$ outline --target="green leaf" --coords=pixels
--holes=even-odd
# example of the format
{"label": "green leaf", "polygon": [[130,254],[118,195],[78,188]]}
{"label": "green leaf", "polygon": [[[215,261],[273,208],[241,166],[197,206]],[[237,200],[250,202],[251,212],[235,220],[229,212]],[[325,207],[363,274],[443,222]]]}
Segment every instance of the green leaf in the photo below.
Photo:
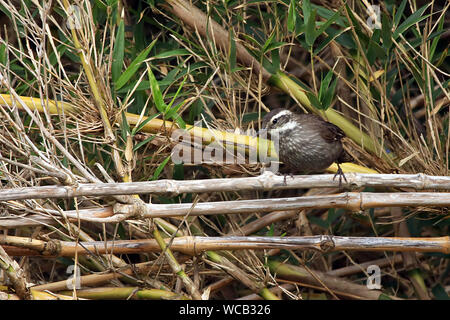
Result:
{"label": "green leaf", "polygon": [[392,88],[394,83],[397,78],[397,74],[396,72],[390,76],[388,74],[387,79],[389,79],[388,83],[386,87],[386,92],[391,92]]}
{"label": "green leaf", "polygon": [[438,33],[438,37],[437,35],[433,40],[431,45],[430,48],[429,60],[432,61],[433,61],[434,54],[437,46],[437,44],[440,38],[441,33],[445,32],[444,28],[443,30],[443,25],[445,20],[444,18],[445,16],[443,15],[440,20],[438,26],[437,31],[430,35],[427,41],[429,41],[435,33]]}
{"label": "green leaf", "polygon": [[[170,85],[185,76],[188,72],[188,70],[191,72],[197,70],[201,68],[208,67],[204,62],[197,62],[192,64],[187,68],[183,68],[181,69],[177,67],[169,72],[166,77],[158,82],[161,89],[162,90],[169,85]],[[149,81],[144,80],[139,83],[135,91],[147,90],[151,88]],[[123,93],[128,91],[134,88],[135,84],[131,84],[125,86],[116,92]]]}
{"label": "green leaf", "polygon": [[112,66],[112,80],[115,84],[120,75],[121,70],[122,70],[124,55],[124,44],[125,40],[124,33],[124,21],[122,20],[119,25],[116,36],[114,46]]}
{"label": "green leaf", "polygon": [[320,218],[319,218],[315,216],[310,216],[312,217],[308,217],[308,218],[312,224],[314,224],[326,230],[328,229],[328,223]]}
{"label": "green leaf", "polygon": [[180,128],[183,129],[187,128],[186,127],[186,123],[185,122],[179,114],[175,113],[171,118],[175,120]]}
{"label": "green leaf", "polygon": [[305,36],[306,44],[311,47],[316,39],[316,15],[317,11],[316,9],[312,10],[311,7],[311,2],[308,0],[303,0],[302,8],[303,14],[304,20],[305,18]]}
{"label": "green leaf", "polygon": [[285,45],[287,44],[284,42],[275,42],[271,43],[268,47],[267,45],[265,52],[268,53],[266,52],[271,52],[273,50],[280,48]]}
{"label": "green leaf", "polygon": [[311,12],[312,12],[310,0],[303,0],[302,7],[303,14],[304,16],[305,24],[307,24],[307,18],[311,16]]}
{"label": "green leaf", "polygon": [[386,56],[385,50],[378,44],[380,40],[380,29],[375,29],[369,42],[369,44],[367,50],[367,58],[369,63],[372,64],[374,63],[376,58],[384,59]]}
{"label": "green leaf", "polygon": [[170,156],[167,156],[163,161],[157,168],[155,171],[153,176],[151,180],[157,180],[162,171],[168,162],[170,158]]}
{"label": "green leaf", "polygon": [[435,61],[435,67],[440,67],[441,64],[447,59],[448,55],[449,48],[447,46],[447,48],[442,51],[444,52],[442,52],[440,57],[437,61],[436,63]]}
{"label": "green leaf", "polygon": [[123,140],[126,141],[128,133],[130,132],[130,128],[124,111],[122,111],[122,122],[121,131]]}
{"label": "green leaf", "polygon": [[391,39],[392,31],[392,25],[390,20],[388,16],[384,13],[383,12],[382,19],[382,32],[381,30],[383,42],[383,47],[387,50],[389,50],[391,48],[392,44],[392,37]]}
{"label": "green leaf", "polygon": [[182,163],[178,164],[176,164],[174,165],[173,176],[172,178],[175,180],[184,180],[184,164]]}
{"label": "green leaf", "polygon": [[188,50],[184,49],[173,49],[175,50],[170,50],[154,55],[153,58],[158,59],[170,58],[171,57],[189,55],[190,53]]}
{"label": "green leaf", "polygon": [[162,95],[158,82],[155,77],[152,71],[150,66],[148,64],[147,68],[148,74],[149,79],[154,102],[156,107],[160,113],[165,114],[167,110],[167,106],[164,101]]}
{"label": "green leaf", "polygon": [[315,94],[309,91],[306,91],[306,94],[308,98],[311,103],[316,109],[320,110],[322,109],[322,105],[320,101]]}
{"label": "green leaf", "polygon": [[[325,7],[319,5],[311,4],[311,7],[317,10],[317,15],[322,17],[327,20],[328,20],[333,17],[336,13],[337,12],[324,8]],[[348,23],[346,23],[343,17],[339,15],[335,20],[336,24],[343,28],[348,27]],[[340,13],[340,10],[337,11]]]}
{"label": "green leaf", "polygon": [[378,298],[378,300],[392,300],[392,298],[388,295],[384,293],[381,293]]}
{"label": "green leaf", "polygon": [[425,81],[421,72],[421,70],[414,61],[411,61],[411,69],[410,69],[412,73],[414,78],[417,83],[421,88],[425,88],[424,85],[425,85]]}
{"label": "green leaf", "polygon": [[1,44],[0,45],[0,65],[1,63],[4,67],[6,64],[7,59],[6,48],[7,48],[5,44],[3,43]]}
{"label": "green leaf", "polygon": [[151,44],[138,55],[128,67],[125,71],[126,72],[122,73],[115,83],[115,90],[118,90],[126,84],[129,80],[137,71],[142,63],[147,57],[150,51],[156,43],[157,39],[154,39]]}
{"label": "green leaf", "polygon": [[273,223],[272,223],[269,230],[266,231],[266,236],[270,237],[274,236],[274,234],[275,228]]}
{"label": "green leaf", "polygon": [[331,70],[328,70],[327,74],[320,84],[319,93],[319,100],[322,96],[322,95],[325,91],[330,85],[331,80],[333,77],[333,69],[329,69]]}
{"label": "green leaf", "polygon": [[430,14],[423,16],[422,15],[427,8],[432,4],[430,2],[419,9],[410,16],[402,23],[397,27],[393,34],[393,38],[395,39],[399,37],[399,35],[406,31],[408,29],[413,25],[425,19],[431,15],[432,14]]}
{"label": "green leaf", "polygon": [[133,136],[137,133],[149,122],[160,115],[160,113],[158,112],[148,117],[143,121],[139,124],[139,126],[133,128],[132,132],[132,136]]}
{"label": "green leaf", "polygon": [[320,105],[319,109],[321,109],[325,110],[329,108],[334,97],[335,90],[337,83],[338,78],[337,77],[333,80],[332,84],[331,82],[333,75],[333,69],[330,69],[324,79],[322,80],[319,91],[318,98]]}
{"label": "green leaf", "polygon": [[314,51],[313,54],[316,55],[322,51],[329,43],[340,36],[345,32],[349,30],[342,29],[337,32],[332,31],[330,35],[319,44]]}
{"label": "green leaf", "polygon": [[397,26],[398,26],[401,18],[403,14],[405,7],[407,3],[407,0],[403,0],[399,7],[398,8],[397,12],[395,13],[394,20],[394,25]]}
{"label": "green leaf", "polygon": [[340,11],[337,11],[324,23],[320,26],[316,32],[316,37],[320,35],[332,24],[340,17]]}
{"label": "green leaf", "polygon": [[328,88],[332,78],[333,74],[333,69],[330,69],[325,77],[321,82],[318,96],[320,101],[322,101],[323,95],[324,97],[325,92]]}
{"label": "green leaf", "polygon": [[194,123],[197,118],[201,113],[203,109],[203,105],[200,99],[196,100],[195,100],[189,109],[188,122],[190,124],[194,124]]}
{"label": "green leaf", "polygon": [[270,73],[274,73],[278,70],[280,70],[280,59],[279,50],[273,50],[272,52],[271,50],[272,66],[274,70],[274,71]]}
{"label": "green leaf", "polygon": [[272,33],[268,39],[266,41],[261,50],[263,55],[265,53],[269,50],[267,50],[272,43],[274,39],[275,35],[275,28],[272,32]]}
{"label": "green leaf", "polygon": [[237,65],[236,50],[236,44],[232,28],[231,27],[229,33],[230,43],[229,62],[230,70],[233,71],[235,70]]}
{"label": "green leaf", "polygon": [[175,101],[182,89],[183,89],[185,81],[186,81],[187,77],[187,74],[183,79],[182,83],[179,86],[177,91],[174,95],[171,101],[167,107],[167,109],[171,108],[171,107]]}
{"label": "green leaf", "polygon": [[242,119],[242,123],[248,123],[253,121],[257,121],[259,116],[259,113],[257,112],[253,112],[249,113],[243,114]]}
{"label": "green leaf", "polygon": [[362,27],[358,20],[355,16],[352,10],[348,5],[349,4],[345,4],[345,8],[351,21],[351,25],[353,25],[355,31],[359,39],[358,40],[365,46],[369,45],[368,44],[369,38],[366,33],[362,31]]}
{"label": "green leaf", "polygon": [[296,1],[294,0],[290,0],[290,3],[288,11],[288,19],[287,23],[288,29],[289,32],[293,32],[295,31],[296,21]]}
{"label": "green leaf", "polygon": [[323,109],[326,110],[331,106],[331,103],[335,95],[335,91],[337,84],[338,78],[336,77],[333,81],[330,86],[327,90],[323,100],[322,103]]}
{"label": "green leaf", "polygon": [[317,37],[316,31],[315,28],[315,24],[316,10],[314,9],[311,13],[311,15],[305,21],[306,26],[305,35],[305,39],[307,44],[311,47],[314,43]]}
{"label": "green leaf", "polygon": [[450,298],[448,294],[447,294],[445,289],[443,288],[441,284],[437,284],[432,288],[432,292],[434,296],[437,300],[450,300]]}
{"label": "green leaf", "polygon": [[165,115],[167,119],[173,119],[178,122],[177,123],[181,124],[181,128],[185,128],[185,123],[182,119],[180,115],[177,113],[180,108],[187,102],[185,101],[182,102],[174,106],[169,110],[167,111]]}
{"label": "green leaf", "polygon": [[144,145],[148,143],[153,140],[156,136],[157,135],[152,135],[154,136],[151,136],[140,142],[136,145],[133,148],[133,152],[135,152]]}
{"label": "green leaf", "polygon": [[63,56],[66,51],[68,47],[66,45],[62,44],[58,46],[57,45],[56,52],[52,51],[49,56],[49,60],[51,65],[54,66],[57,62],[57,54],[59,57]]}

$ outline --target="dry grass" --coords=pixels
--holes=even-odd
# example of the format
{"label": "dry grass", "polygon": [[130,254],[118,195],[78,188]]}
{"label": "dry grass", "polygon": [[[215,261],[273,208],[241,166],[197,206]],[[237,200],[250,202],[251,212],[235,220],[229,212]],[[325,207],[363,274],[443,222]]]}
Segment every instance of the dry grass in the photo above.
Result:
{"label": "dry grass", "polygon": [[[260,173],[260,164],[226,164],[174,165],[169,159],[176,141],[170,140],[170,129],[199,120],[203,127],[244,134],[258,130],[263,112],[279,107],[322,114],[347,132],[346,149],[356,158],[355,163],[383,173],[422,173],[439,176],[449,176],[450,131],[448,78],[450,71],[447,56],[449,6],[433,0],[421,16],[413,16],[422,6],[414,1],[404,1],[404,16],[398,16],[383,4],[380,10],[395,31],[369,28],[366,1],[348,1],[348,11],[340,0],[318,3],[316,31],[338,9],[340,16],[309,45],[310,30],[304,23],[308,10],[303,1],[241,3],[217,1],[195,1],[198,12],[189,7],[189,2],[173,0],[149,6],[146,1],[112,1],[110,6],[102,2],[77,1],[79,28],[70,30],[67,23],[73,12],[66,0],[52,2],[51,7],[42,7],[41,1],[10,1],[0,1],[4,13],[1,18],[0,57],[1,96],[0,101],[0,177],[3,189],[61,184],[75,188],[79,183],[144,181],[166,179],[186,180],[254,176]],[[341,251],[324,254],[310,250],[271,250],[213,251],[192,258],[173,252],[114,255],[76,255],[68,259],[26,257],[21,266],[26,272],[24,282],[42,285],[40,289],[67,278],[66,269],[71,264],[80,265],[84,276],[121,267],[133,277],[121,280],[121,285],[166,290],[139,293],[141,298],[190,298],[233,299],[255,293],[267,299],[277,297],[267,289],[273,289],[280,298],[310,297],[314,291],[326,299],[345,298],[374,298],[364,285],[367,277],[366,268],[347,275],[339,287],[330,287],[333,271],[383,258],[394,259],[390,252]],[[235,234],[274,236],[315,235],[414,237],[439,237],[449,235],[448,209],[436,207],[379,208],[358,212],[341,209],[307,209],[272,219],[265,213],[129,220],[108,224],[76,221],[53,213],[108,207],[117,202],[133,202],[130,196],[84,196],[71,199],[35,199],[0,202],[0,219],[23,217],[30,225],[4,228],[3,234],[45,240],[80,241],[133,240],[181,235],[220,236]],[[411,299],[444,298],[450,284],[448,256],[435,254],[418,255],[405,252],[400,260],[383,266],[383,295]],[[291,190],[218,192],[142,195],[139,201],[172,204],[271,198],[336,193],[338,189]],[[329,69],[338,80],[329,109],[317,110],[315,103]],[[125,111],[146,117],[160,113],[156,118],[166,120],[166,127],[136,128]],[[296,266],[298,274],[290,278],[296,285],[284,286],[282,268],[275,270],[280,261]],[[152,265],[150,269],[129,271],[131,262]],[[287,14],[295,2],[296,26],[290,29],[292,18]],[[260,219],[268,222],[256,230],[248,226]],[[200,28],[202,13],[209,19],[208,27]],[[176,16],[182,6],[193,16]],[[103,279],[91,280],[90,285],[102,288]],[[403,6],[399,0],[394,6],[397,12]],[[380,191],[361,187],[359,191]],[[298,80],[288,82],[287,75]],[[109,286],[118,285],[116,278]]]}

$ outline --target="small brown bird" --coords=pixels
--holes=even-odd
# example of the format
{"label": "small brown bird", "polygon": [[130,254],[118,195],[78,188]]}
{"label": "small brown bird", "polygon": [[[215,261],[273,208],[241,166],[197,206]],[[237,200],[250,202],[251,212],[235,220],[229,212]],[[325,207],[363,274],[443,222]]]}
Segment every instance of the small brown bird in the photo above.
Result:
{"label": "small brown bird", "polygon": [[345,137],[345,133],[337,126],[324,120],[318,116],[311,114],[298,114],[285,109],[275,109],[268,113],[263,119],[262,125],[263,131],[267,131],[269,138],[274,141],[278,152],[279,159],[286,167],[282,170],[292,175],[295,173],[306,174],[322,172],[334,162],[338,164],[338,171],[335,176],[339,175],[339,185],[341,185],[342,177],[347,181],[339,164],[345,162],[352,161],[352,158],[343,148],[341,140]]}

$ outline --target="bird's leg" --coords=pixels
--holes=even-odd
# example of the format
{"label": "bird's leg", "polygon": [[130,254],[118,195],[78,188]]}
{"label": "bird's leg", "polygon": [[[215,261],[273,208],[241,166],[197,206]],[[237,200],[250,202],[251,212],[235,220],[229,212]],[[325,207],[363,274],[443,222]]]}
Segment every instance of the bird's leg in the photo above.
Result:
{"label": "bird's leg", "polygon": [[287,185],[287,181],[286,180],[288,175],[292,178],[294,178],[294,174],[292,173],[285,173],[284,176],[284,185]]}
{"label": "bird's leg", "polygon": [[337,175],[338,176],[339,174],[339,188],[341,188],[342,184],[342,178],[344,178],[345,182],[348,183],[347,179],[346,179],[345,175],[340,166],[339,163],[336,163],[338,168],[337,172],[333,178],[334,181]]}

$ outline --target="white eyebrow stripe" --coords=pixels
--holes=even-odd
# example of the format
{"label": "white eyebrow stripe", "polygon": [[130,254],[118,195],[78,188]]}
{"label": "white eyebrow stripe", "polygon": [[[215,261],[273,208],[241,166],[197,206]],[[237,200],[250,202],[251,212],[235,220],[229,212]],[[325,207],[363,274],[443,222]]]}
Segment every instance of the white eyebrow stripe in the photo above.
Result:
{"label": "white eyebrow stripe", "polygon": [[290,121],[288,122],[282,126],[275,129],[270,130],[272,131],[279,132],[284,131],[291,130],[295,128],[297,128],[299,130],[303,129],[299,126],[297,122],[293,121]]}
{"label": "white eyebrow stripe", "polygon": [[292,113],[288,110],[283,110],[272,117],[271,120],[272,122],[275,119],[277,119],[285,115],[288,115]]}

